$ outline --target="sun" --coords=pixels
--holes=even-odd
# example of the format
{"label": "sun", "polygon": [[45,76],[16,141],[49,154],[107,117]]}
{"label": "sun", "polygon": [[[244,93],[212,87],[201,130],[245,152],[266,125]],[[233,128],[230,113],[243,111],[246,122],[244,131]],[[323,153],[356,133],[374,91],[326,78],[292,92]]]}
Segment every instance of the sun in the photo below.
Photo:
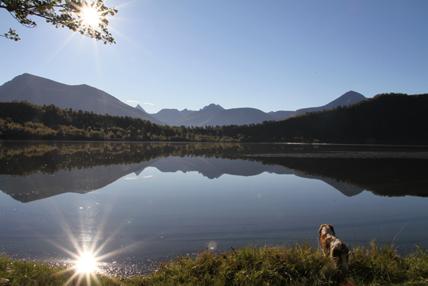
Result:
{"label": "sun", "polygon": [[76,260],[75,259],[74,266],[75,272],[79,274],[93,274],[97,272],[98,270],[98,263],[97,258],[94,253],[87,251],[80,253]]}
{"label": "sun", "polygon": [[101,16],[98,9],[95,6],[91,5],[86,5],[81,8],[80,13],[80,17],[83,25],[89,28],[96,29],[99,25],[101,20]]}

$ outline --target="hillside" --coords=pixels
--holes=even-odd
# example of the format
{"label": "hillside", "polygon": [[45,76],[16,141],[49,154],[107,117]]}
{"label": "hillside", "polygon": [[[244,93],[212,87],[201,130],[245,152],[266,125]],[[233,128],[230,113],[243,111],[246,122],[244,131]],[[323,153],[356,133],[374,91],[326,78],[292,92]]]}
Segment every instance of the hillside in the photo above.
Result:
{"label": "hillside", "polygon": [[116,116],[126,116],[148,120],[155,123],[161,123],[155,119],[144,111],[132,107],[122,102],[113,96],[101,90],[84,84],[80,85],[69,85],[61,83],[41,77],[25,73],[0,86],[0,102],[21,102],[23,101],[38,105],[54,105],[61,108],[70,108],[74,110],[79,110],[93,112],[97,114],[106,114]]}
{"label": "hillside", "polygon": [[344,107],[353,105],[368,99],[359,93],[354,91],[349,91],[347,92],[336,99],[332,101],[325,105],[318,107],[313,107],[300,109],[296,110],[294,115],[302,115],[307,113],[323,111],[330,110],[340,107]]}
{"label": "hillside", "polygon": [[340,107],[333,110],[316,112],[290,118],[286,120],[277,122],[269,122],[253,126],[229,126],[221,129],[223,136],[240,136],[241,140],[256,142],[264,141],[283,142],[316,142],[374,144],[428,144],[428,103],[428,94],[415,95],[397,94],[384,94],[348,107]]}

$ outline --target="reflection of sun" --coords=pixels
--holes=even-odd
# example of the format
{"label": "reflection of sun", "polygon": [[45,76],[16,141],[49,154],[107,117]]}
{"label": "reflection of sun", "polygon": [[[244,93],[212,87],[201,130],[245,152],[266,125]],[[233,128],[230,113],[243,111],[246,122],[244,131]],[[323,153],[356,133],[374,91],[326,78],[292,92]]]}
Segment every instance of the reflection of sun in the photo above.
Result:
{"label": "reflection of sun", "polygon": [[74,262],[74,267],[76,272],[80,274],[91,274],[97,272],[98,268],[98,263],[97,258],[94,253],[87,251],[84,252],[79,254],[77,258]]}
{"label": "reflection of sun", "polygon": [[[140,245],[141,242],[132,243],[126,246],[106,251],[107,246],[115,239],[116,235],[120,234],[123,225],[119,225],[115,230],[110,230],[107,235],[104,229],[108,221],[107,216],[102,216],[101,221],[98,222],[95,228],[91,226],[93,221],[91,213],[87,214],[81,217],[81,229],[72,229],[65,220],[61,213],[57,213],[60,220],[60,225],[68,241],[66,244],[72,244],[70,249],[54,241],[48,240],[53,245],[65,253],[68,258],[64,260],[65,267],[57,272],[60,275],[64,275],[67,280],[64,285],[72,285],[76,286],[81,285],[89,286],[94,285],[101,285],[100,276],[113,282],[113,285],[122,285],[114,276],[105,276],[110,271],[114,271],[113,267],[108,267],[109,264],[107,260]],[[79,209],[79,215],[83,214]],[[88,210],[93,210],[93,208],[88,208]]]}
{"label": "reflection of sun", "polygon": [[[59,271],[59,274],[70,273],[68,279],[64,285],[83,285],[87,286],[96,285],[101,285],[99,277],[106,274],[106,265],[108,265],[106,259],[115,256],[128,250],[140,244],[139,243],[131,244],[123,248],[121,248],[107,252],[103,251],[107,244],[114,238],[116,234],[120,232],[120,228],[112,232],[110,236],[104,240],[101,244],[97,245],[103,232],[102,227],[98,229],[96,234],[90,240],[93,242],[87,243],[80,242],[70,231],[68,225],[64,224],[63,228],[73,246],[74,250],[70,250],[52,241],[53,245],[66,253],[70,258],[70,260],[66,260],[67,267]],[[113,277],[108,277],[109,281],[118,282],[113,285],[122,285]]]}
{"label": "reflection of sun", "polygon": [[85,5],[81,8],[80,13],[80,17],[84,26],[94,29],[98,27],[100,23],[101,17],[101,16],[96,6],[92,5]]}
{"label": "reflection of sun", "polygon": [[76,253],[63,249],[70,254],[73,259],[71,262],[71,267],[68,268],[60,272],[71,272],[72,274],[69,278],[65,285],[87,285],[87,286],[100,284],[97,275],[103,272],[100,268],[102,261],[104,257],[99,255],[98,252],[85,247],[78,247]]}

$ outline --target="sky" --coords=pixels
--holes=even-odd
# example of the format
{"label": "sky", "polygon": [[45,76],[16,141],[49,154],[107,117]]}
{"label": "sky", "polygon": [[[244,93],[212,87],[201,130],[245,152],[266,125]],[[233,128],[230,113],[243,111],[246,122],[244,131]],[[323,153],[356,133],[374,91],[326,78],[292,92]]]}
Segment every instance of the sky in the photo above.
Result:
{"label": "sky", "polygon": [[11,27],[16,28],[23,40],[15,42],[0,38],[0,84],[26,72],[69,84],[87,84],[103,90],[133,106],[139,103],[146,111],[155,112],[161,108],[198,109],[210,103],[217,103],[226,108],[239,107],[254,107],[265,111],[294,109],[325,104],[349,90],[355,90],[369,97],[382,92],[428,93],[428,0],[294,0],[123,0],[106,0],[107,4],[118,8],[119,12],[111,21],[111,30],[117,41],[116,45],[106,45],[63,29],[57,29],[40,21],[38,27],[31,29],[20,26],[6,11],[0,11],[0,32],[5,32]]}

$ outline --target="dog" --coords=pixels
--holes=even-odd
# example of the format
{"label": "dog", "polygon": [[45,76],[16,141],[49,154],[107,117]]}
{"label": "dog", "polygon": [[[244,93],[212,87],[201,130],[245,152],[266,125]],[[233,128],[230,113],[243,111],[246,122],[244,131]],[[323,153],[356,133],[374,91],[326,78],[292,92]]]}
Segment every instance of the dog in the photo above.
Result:
{"label": "dog", "polygon": [[319,243],[322,251],[325,256],[329,256],[335,263],[336,267],[340,269],[345,272],[347,272],[349,268],[348,259],[349,261],[349,249],[341,240],[336,237],[335,231],[333,226],[329,224],[321,224],[319,228]]}

